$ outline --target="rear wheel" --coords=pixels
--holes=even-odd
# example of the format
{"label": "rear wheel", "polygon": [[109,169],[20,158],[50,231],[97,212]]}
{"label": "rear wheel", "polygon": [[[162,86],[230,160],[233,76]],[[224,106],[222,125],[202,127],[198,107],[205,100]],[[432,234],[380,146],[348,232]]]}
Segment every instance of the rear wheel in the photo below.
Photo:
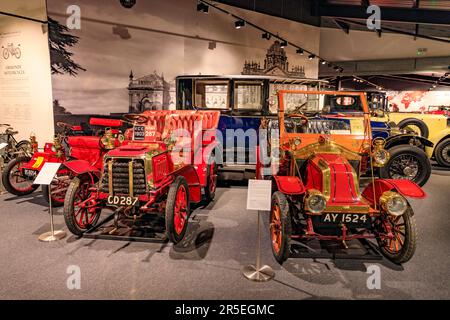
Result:
{"label": "rear wheel", "polygon": [[273,195],[270,216],[270,233],[272,249],[275,259],[281,264],[288,259],[290,251],[290,242],[292,230],[291,219],[288,202],[285,195],[277,190]]}
{"label": "rear wheel", "polygon": [[450,138],[446,138],[446,139],[440,142],[435,149],[435,158],[439,165],[447,167],[450,167]]}
{"label": "rear wheel", "polygon": [[399,145],[388,149],[390,156],[388,163],[380,169],[380,175],[382,178],[393,179],[408,179],[422,186],[427,182],[431,174],[431,164],[429,158],[423,150],[415,146],[407,145]]}
{"label": "rear wheel", "polygon": [[22,156],[12,160],[8,163],[4,170],[2,174],[2,182],[6,190],[10,193],[19,196],[28,195],[35,191],[40,185],[33,185],[34,178],[30,178],[23,176],[19,169],[30,161],[29,157]]}
{"label": "rear wheel", "polygon": [[44,198],[48,203],[49,199],[49,193],[51,188],[51,199],[53,207],[59,207],[64,205],[65,197],[70,181],[70,177],[67,175],[61,175],[57,174],[57,175],[53,181],[50,185],[42,185],[42,190]]}
{"label": "rear wheel", "polygon": [[215,193],[217,185],[217,164],[213,155],[211,157],[208,164],[207,165],[207,173],[206,177],[207,181],[207,184],[205,188],[205,195],[206,199],[208,202],[213,200],[215,196]]}
{"label": "rear wheel", "polygon": [[87,201],[91,195],[89,189],[91,186],[89,179],[75,177],[69,185],[65,198],[64,209],[64,219],[69,230],[74,234],[78,236],[82,236],[84,232],[94,226],[97,222],[101,213],[101,207],[89,201]]}
{"label": "rear wheel", "polygon": [[187,228],[190,211],[190,205],[188,185],[184,177],[178,176],[170,186],[167,198],[165,214],[166,232],[170,241],[176,244],[182,240],[185,234]]}
{"label": "rear wheel", "polygon": [[382,223],[382,233],[387,233],[386,226],[390,226],[392,235],[392,238],[377,239],[382,253],[389,260],[397,264],[405,263],[411,259],[416,249],[417,237],[417,231],[412,209],[409,207],[403,215],[396,217],[390,216]]}

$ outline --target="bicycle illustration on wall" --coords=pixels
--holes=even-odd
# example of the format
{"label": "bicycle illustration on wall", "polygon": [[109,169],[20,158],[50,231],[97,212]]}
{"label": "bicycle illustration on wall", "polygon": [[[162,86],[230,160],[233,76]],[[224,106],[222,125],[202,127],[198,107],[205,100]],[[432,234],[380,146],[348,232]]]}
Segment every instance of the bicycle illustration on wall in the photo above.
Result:
{"label": "bicycle illustration on wall", "polygon": [[6,48],[2,46],[2,54],[4,59],[7,60],[10,56],[14,56],[18,59],[20,59],[21,55],[20,44],[19,44],[16,46],[15,47],[13,43],[9,43]]}

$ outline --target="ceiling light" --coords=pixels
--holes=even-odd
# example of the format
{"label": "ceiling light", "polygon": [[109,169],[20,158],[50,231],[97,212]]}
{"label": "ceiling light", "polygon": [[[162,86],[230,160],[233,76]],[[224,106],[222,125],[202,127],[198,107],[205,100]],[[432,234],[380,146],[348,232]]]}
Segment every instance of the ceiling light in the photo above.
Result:
{"label": "ceiling light", "polygon": [[283,48],[287,47],[288,46],[288,42],[285,40],[284,40],[280,43],[280,47]]}
{"label": "ceiling light", "polygon": [[322,65],[325,65],[327,62],[324,60],[322,60],[320,61]]}
{"label": "ceiling light", "polygon": [[314,54],[310,54],[308,57],[309,60],[311,60],[315,58],[315,55]]}
{"label": "ceiling light", "polygon": [[300,48],[296,50],[296,53],[302,55],[304,54],[304,50]]}
{"label": "ceiling light", "polygon": [[266,32],[262,34],[262,38],[268,40],[270,40],[271,36],[271,34],[267,32]]}
{"label": "ceiling light", "polygon": [[235,21],[235,28],[238,29],[239,29],[245,26],[245,21],[243,20],[239,20]]}

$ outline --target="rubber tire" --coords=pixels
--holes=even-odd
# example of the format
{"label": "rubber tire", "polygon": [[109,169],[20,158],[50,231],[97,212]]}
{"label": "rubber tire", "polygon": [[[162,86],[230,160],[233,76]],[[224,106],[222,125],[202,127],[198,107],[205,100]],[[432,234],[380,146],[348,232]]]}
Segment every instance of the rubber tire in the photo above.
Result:
{"label": "rubber tire", "polygon": [[402,250],[397,254],[392,254],[388,252],[381,246],[380,247],[381,252],[386,258],[394,263],[399,265],[408,261],[411,259],[415,252],[417,243],[417,229],[415,220],[413,214],[412,208],[408,206],[408,208],[404,214],[405,230],[405,235],[409,235],[409,237],[405,237],[405,241]]}
{"label": "rubber tire", "polygon": [[[276,202],[280,206],[282,229],[282,242],[281,247],[278,253],[274,250],[272,243],[271,235],[269,235],[271,242],[271,246],[274,257],[280,265],[289,258],[290,253],[292,229],[291,216],[289,208],[289,204],[287,199],[285,195],[280,191],[276,191],[272,196],[272,204]],[[269,224],[271,220],[272,210],[271,209]]]}
{"label": "rubber tire", "polygon": [[406,118],[408,119],[404,119],[398,123],[398,125],[399,129],[403,130],[405,128],[410,125],[413,125],[419,128],[420,130],[420,135],[425,138],[428,138],[429,134],[429,129],[425,122],[419,119],[411,118]]}
{"label": "rubber tire", "polygon": [[[210,170],[210,166],[211,165],[207,164],[207,168],[206,175],[207,183],[205,187],[205,198],[207,202],[209,202],[213,201],[215,197],[215,193],[216,189],[211,194],[210,189],[209,177],[211,173]],[[217,173],[218,167],[216,162],[214,161],[215,166],[216,180],[216,187],[217,189]],[[214,157],[213,155],[212,157]]]}
{"label": "rubber tire", "polygon": [[[43,196],[47,203],[48,203],[49,199],[49,186],[47,185],[42,185],[42,190]],[[52,198],[52,207],[60,207],[64,205],[64,201],[62,202],[56,200]]]}
{"label": "rubber tire", "polygon": [[[170,241],[176,244],[180,242],[183,238],[185,234],[187,229],[190,212],[190,204],[189,189],[186,180],[183,176],[178,176],[175,180],[170,186],[166,202],[165,217],[166,233]],[[179,234],[176,233],[174,226],[174,213],[176,197],[178,190],[181,185],[183,185],[186,191],[187,199],[187,214],[185,223],[182,232]]]}
{"label": "rubber tire", "polygon": [[450,138],[446,138],[437,145],[434,152],[436,161],[437,161],[440,166],[446,167],[450,167],[450,162],[446,161],[442,156],[442,151],[444,148],[445,147],[450,144]]}
{"label": "rubber tire", "polygon": [[[27,152],[31,152],[31,145],[30,141],[26,140],[20,140],[16,145],[16,149],[21,149]],[[24,147],[25,145],[25,149]]]}
{"label": "rubber tire", "polygon": [[[65,222],[70,232],[77,236],[81,237],[88,229],[83,229],[79,227],[74,218],[74,213],[73,215],[74,208],[74,204],[75,196],[79,188],[82,181],[79,177],[75,177],[71,182],[66,193],[63,212]],[[96,217],[90,226],[91,227],[96,225],[101,214],[101,211]]]}
{"label": "rubber tire", "polygon": [[18,196],[22,196],[30,194],[34,192],[39,186],[40,185],[32,185],[31,189],[27,191],[21,191],[14,189],[12,185],[10,184],[9,177],[10,172],[15,165],[19,162],[29,162],[31,158],[30,157],[22,156],[23,157],[18,157],[12,160],[7,164],[2,173],[2,181],[3,185],[8,192],[14,195]]}
{"label": "rubber tire", "polygon": [[423,168],[422,173],[412,181],[416,183],[420,186],[424,186],[430,177],[432,169],[431,168],[431,163],[428,157],[425,152],[421,149],[415,146],[407,145],[398,145],[388,149],[390,154],[390,158],[388,162],[384,167],[380,168],[380,178],[391,179],[389,175],[389,168],[394,158],[401,154],[407,154],[414,155],[417,159],[420,164]]}

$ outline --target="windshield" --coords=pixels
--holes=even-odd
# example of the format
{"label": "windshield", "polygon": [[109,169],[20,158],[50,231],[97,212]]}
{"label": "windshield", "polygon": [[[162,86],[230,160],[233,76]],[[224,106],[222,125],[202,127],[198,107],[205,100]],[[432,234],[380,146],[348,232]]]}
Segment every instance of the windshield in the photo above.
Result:
{"label": "windshield", "polygon": [[284,96],[284,109],[286,114],[304,114],[308,116],[321,115],[334,115],[340,113],[348,113],[363,112],[363,109],[360,97],[353,95],[325,95],[311,94],[287,93]]}

